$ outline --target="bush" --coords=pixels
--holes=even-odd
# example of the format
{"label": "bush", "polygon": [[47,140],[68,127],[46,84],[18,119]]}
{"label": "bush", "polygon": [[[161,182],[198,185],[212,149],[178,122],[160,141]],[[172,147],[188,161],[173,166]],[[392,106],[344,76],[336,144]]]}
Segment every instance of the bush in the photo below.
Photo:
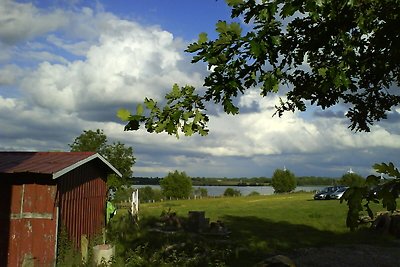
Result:
{"label": "bush", "polygon": [[228,188],[225,190],[223,195],[227,197],[237,196],[241,196],[241,192],[238,190],[232,188]]}
{"label": "bush", "polygon": [[272,186],[274,189],[275,193],[282,193],[289,192],[293,191],[296,187],[296,179],[294,174],[288,170],[286,170],[276,169],[272,177]]}

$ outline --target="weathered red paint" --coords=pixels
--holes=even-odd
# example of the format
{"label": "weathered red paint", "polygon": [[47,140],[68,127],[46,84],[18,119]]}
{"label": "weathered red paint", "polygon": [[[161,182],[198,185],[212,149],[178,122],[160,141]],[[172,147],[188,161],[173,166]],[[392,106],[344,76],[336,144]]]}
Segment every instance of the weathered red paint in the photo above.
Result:
{"label": "weathered red paint", "polygon": [[57,236],[57,210],[54,204],[56,193],[56,185],[28,184],[23,184],[19,185],[12,185],[12,198],[15,202],[12,201],[10,220],[10,227],[8,261],[8,266],[21,266],[33,261],[36,265],[45,266],[52,266],[55,261],[55,244]]}
{"label": "weathered red paint", "polygon": [[[99,170],[95,163],[88,163],[72,171],[61,178],[58,185],[59,195],[61,225],[66,228],[69,235],[72,239],[76,247],[79,247],[81,235],[85,234],[89,237],[93,237],[95,234],[99,234],[104,226],[104,214],[107,190],[106,182],[103,170]],[[78,177],[85,177],[84,179]]]}
{"label": "weathered red paint", "polygon": [[80,241],[82,234],[90,237],[100,233],[105,224],[106,180],[107,174],[111,172],[120,173],[102,158],[91,152],[78,153],[58,152],[0,152],[0,194],[2,198],[0,204],[0,266],[21,266],[32,263],[36,266],[54,266],[56,254],[57,235],[61,225],[65,227],[76,248],[80,246]]}

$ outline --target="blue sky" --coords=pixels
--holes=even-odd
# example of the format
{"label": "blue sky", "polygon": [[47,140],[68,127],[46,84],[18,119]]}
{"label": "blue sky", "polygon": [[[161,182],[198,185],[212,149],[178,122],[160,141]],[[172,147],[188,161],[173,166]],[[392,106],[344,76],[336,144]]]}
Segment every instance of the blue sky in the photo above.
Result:
{"label": "blue sky", "polygon": [[115,115],[119,108],[132,109],[147,96],[160,100],[175,82],[181,85],[191,84],[201,89],[208,68],[202,64],[190,64],[191,56],[184,52],[188,44],[196,39],[200,32],[207,32],[211,38],[215,37],[214,28],[218,19],[228,20],[230,11],[223,0],[181,1],[110,0],[106,1],[52,0],[20,1],[0,0],[0,126],[0,150],[69,151],[68,145],[85,130],[103,129],[111,142],[120,142],[133,147],[137,162],[134,167],[134,175],[152,177],[157,176],[162,177],[174,170],[184,171],[193,176],[218,177],[270,177],[275,169],[286,167],[299,176],[308,175],[334,177],[340,177],[350,168],[363,175],[374,173],[371,167],[376,162],[396,162],[400,155],[400,145],[399,108],[390,112],[389,119],[373,126],[370,133],[354,133],[349,130],[344,108],[341,104],[326,111],[311,106],[307,112],[285,114],[282,118],[272,117],[279,95],[272,95],[262,99],[255,87],[237,99],[242,112],[239,116],[229,116],[221,112],[220,107],[213,107],[210,119],[210,134],[206,137],[197,136],[176,138],[165,134],[149,134],[143,130],[135,132],[123,132],[123,125]]}

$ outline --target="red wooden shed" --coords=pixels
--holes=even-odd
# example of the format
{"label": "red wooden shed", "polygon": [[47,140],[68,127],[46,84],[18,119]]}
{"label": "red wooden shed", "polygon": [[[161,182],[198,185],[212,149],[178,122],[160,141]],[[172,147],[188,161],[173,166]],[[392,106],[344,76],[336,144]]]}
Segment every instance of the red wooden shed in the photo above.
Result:
{"label": "red wooden shed", "polygon": [[105,209],[107,193],[106,179],[108,174],[113,173],[122,176],[114,167],[99,154],[92,152],[0,152],[0,246],[0,266],[21,266],[32,263],[36,266],[54,266],[56,258],[57,235],[61,227],[65,227],[70,239],[79,247],[81,236],[91,237],[101,232],[105,224]]}

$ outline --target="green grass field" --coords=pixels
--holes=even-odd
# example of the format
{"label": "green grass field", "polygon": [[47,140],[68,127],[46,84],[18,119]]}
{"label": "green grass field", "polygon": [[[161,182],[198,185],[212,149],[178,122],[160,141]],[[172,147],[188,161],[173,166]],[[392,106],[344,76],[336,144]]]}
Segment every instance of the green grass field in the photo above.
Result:
{"label": "green grass field", "polygon": [[[266,196],[208,198],[193,200],[178,200],[144,204],[140,204],[140,217],[142,222],[159,218],[161,213],[169,209],[177,213],[178,217],[187,218],[189,211],[205,211],[206,216],[211,221],[222,220],[231,233],[228,239],[219,241],[234,244],[236,251],[236,258],[230,266],[241,266],[245,263],[255,263],[269,255],[286,252],[296,248],[307,247],[333,246],[344,244],[387,244],[388,237],[372,232],[367,227],[351,233],[345,224],[347,209],[347,205],[337,200],[315,201],[312,193],[295,193]],[[382,210],[380,206],[375,206],[375,211]],[[160,235],[158,242],[164,238]],[[171,237],[164,237],[167,239],[171,242]]]}
{"label": "green grass field", "polygon": [[[208,198],[193,200],[181,200],[144,204],[140,205],[140,217],[159,216],[162,211],[170,208],[180,216],[187,216],[189,211],[205,211],[206,217],[212,221],[221,220],[232,230],[234,236],[244,239],[251,239],[279,244],[278,248],[306,245],[318,245],[348,242],[354,242],[353,237],[360,233],[350,233],[345,224],[347,211],[347,205],[337,200],[319,201],[313,200],[313,193],[297,193],[293,194],[287,194],[267,196]],[[380,209],[376,205],[375,210]]]}

